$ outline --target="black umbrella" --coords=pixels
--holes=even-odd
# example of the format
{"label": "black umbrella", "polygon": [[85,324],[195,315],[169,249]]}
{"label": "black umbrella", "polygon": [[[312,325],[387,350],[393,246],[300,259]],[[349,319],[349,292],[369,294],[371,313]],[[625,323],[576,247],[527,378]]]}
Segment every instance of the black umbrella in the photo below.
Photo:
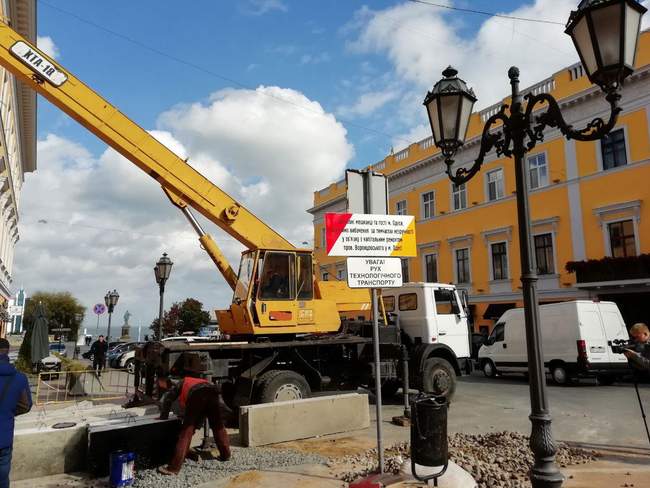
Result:
{"label": "black umbrella", "polygon": [[32,364],[38,363],[42,359],[49,355],[49,347],[48,324],[42,304],[40,302],[37,306],[36,317],[32,326],[31,345],[31,360]]}

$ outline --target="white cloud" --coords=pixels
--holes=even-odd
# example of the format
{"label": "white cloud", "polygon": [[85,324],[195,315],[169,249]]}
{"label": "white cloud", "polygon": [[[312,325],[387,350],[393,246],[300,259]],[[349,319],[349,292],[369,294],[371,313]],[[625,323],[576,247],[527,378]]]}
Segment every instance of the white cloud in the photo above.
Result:
{"label": "white cloud", "polygon": [[372,114],[384,106],[389,102],[398,98],[399,94],[395,89],[389,89],[382,91],[368,92],[361,94],[355,103],[350,106],[341,106],[337,108],[337,114],[343,117],[347,117],[360,116],[364,117]]}
{"label": "white cloud", "polygon": [[[168,202],[157,183],[110,148],[97,157],[73,141],[51,134],[38,142],[39,170],[27,176],[21,199],[20,240],[16,249],[14,279],[17,286],[24,285],[30,293],[39,290],[69,290],[88,307],[101,301],[106,290],[116,288],[121,296],[115,323],[127,309],[134,314],[132,322],[147,327],[157,312],[157,290],[151,269],[162,252],[168,252],[175,264],[167,286],[166,303],[195,296],[208,308],[222,307],[229,303],[232,293],[206,254],[199,247],[196,235],[179,211]],[[272,87],[261,87],[256,90],[226,90],[214,94],[208,103],[176,107],[160,116],[160,129],[151,133],[182,157],[189,156],[189,163],[278,231],[297,244],[312,239],[311,217],[304,210],[311,205],[313,190],[328,181],[340,178],[353,153],[344,128],[318,104],[296,91]],[[212,224],[200,218],[235,268],[242,246]],[[94,316],[85,323],[92,329],[95,325]]]}
{"label": "white cloud", "polygon": [[262,15],[274,10],[282,11],[283,12],[287,12],[288,8],[285,2],[281,0],[248,0],[244,8],[245,12],[252,15]]}
{"label": "white cloud", "polygon": [[[560,25],[516,22],[494,17],[487,19],[473,36],[469,37],[464,33],[464,25],[456,21],[450,11],[416,3],[405,3],[380,11],[372,11],[365,7],[359,10],[347,30],[357,32],[357,36],[349,44],[351,51],[361,53],[384,53],[393,65],[396,76],[409,85],[419,98],[441,77],[441,71],[450,64],[457,68],[461,77],[473,86],[479,98],[478,107],[491,105],[508,94],[509,87],[506,70],[512,65],[520,66],[522,87],[537,82],[578,59],[570,39]],[[571,9],[575,8],[575,0],[537,0],[506,14],[523,17],[559,20],[566,19]]]}
{"label": "white cloud", "polygon": [[318,64],[331,61],[330,55],[326,52],[316,54],[306,54],[302,55],[300,60],[301,64]]}
{"label": "white cloud", "polygon": [[47,36],[37,36],[37,46],[44,52],[49,56],[54,59],[59,59],[60,53],[58,48],[51,37]]}

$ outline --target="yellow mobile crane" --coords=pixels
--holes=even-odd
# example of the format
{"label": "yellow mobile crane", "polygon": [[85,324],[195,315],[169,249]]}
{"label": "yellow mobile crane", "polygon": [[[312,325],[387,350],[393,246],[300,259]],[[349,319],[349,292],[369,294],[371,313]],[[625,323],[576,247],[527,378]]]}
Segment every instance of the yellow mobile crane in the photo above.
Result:
{"label": "yellow mobile crane", "polygon": [[[235,292],[230,310],[218,311],[221,330],[232,335],[260,335],[334,332],[340,328],[339,310],[366,308],[369,300],[367,293],[351,291],[344,283],[320,283],[314,276],[312,251],[295,247],[279,234],[143,129],[4,23],[0,23],[0,64],[125,157],[158,182],[173,204],[181,210],[199,235],[199,241]],[[238,277],[210,235],[206,234],[192,213],[191,206],[245,246],[247,250],[243,253]]]}
{"label": "yellow mobile crane", "polygon": [[[43,96],[125,157],[158,182],[173,204],[181,210],[198,234],[200,242],[233,290],[233,300],[228,310],[218,311],[219,327],[232,338],[226,342],[192,343],[174,341],[153,343],[135,359],[136,371],[146,371],[146,393],[151,395],[155,375],[173,375],[189,356],[182,353],[189,350],[198,353],[207,374],[223,385],[224,398],[234,406],[256,401],[275,401],[308,396],[310,391],[372,384],[375,372],[372,364],[371,331],[367,322],[341,323],[340,314],[369,309],[368,290],[352,290],[343,282],[323,282],[316,278],[312,250],[298,249],[152,136],[6,24],[0,21],[0,64],[25,84]],[[471,367],[467,345],[467,315],[458,305],[461,301],[453,285],[412,284],[399,296],[400,312],[407,309],[414,315],[410,325],[401,330],[398,323],[381,327],[382,358],[381,371],[385,391],[395,391],[399,385],[399,375],[408,352],[412,385],[443,396],[453,393],[456,375]],[[245,246],[237,275],[214,241],[203,229],[192,213],[190,206]],[[448,309],[446,323],[436,316],[424,315],[412,308],[402,309],[402,297],[413,303],[422,303],[422,310],[435,310],[435,301],[445,300]],[[440,341],[437,336],[447,334],[456,336],[457,343]]]}

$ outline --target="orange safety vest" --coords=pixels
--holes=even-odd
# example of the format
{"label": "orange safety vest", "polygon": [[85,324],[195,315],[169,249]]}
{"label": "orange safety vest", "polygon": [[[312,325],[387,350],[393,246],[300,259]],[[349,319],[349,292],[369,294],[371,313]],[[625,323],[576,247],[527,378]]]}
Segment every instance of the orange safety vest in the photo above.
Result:
{"label": "orange safety vest", "polygon": [[195,386],[199,384],[207,384],[209,383],[206,379],[189,377],[185,377],[183,380],[183,384],[181,390],[179,401],[180,406],[184,409],[186,406],[187,399],[189,395],[190,390]]}

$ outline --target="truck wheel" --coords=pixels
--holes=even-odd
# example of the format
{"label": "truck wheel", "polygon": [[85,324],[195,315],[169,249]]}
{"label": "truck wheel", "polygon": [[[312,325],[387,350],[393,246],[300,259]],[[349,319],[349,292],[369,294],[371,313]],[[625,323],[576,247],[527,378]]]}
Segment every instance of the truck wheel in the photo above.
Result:
{"label": "truck wheel", "polygon": [[272,370],[265,373],[259,378],[258,397],[260,403],[268,403],[303,399],[309,397],[311,392],[309,385],[303,376],[293,371],[287,370]]}
{"label": "truck wheel", "polygon": [[422,382],[425,393],[431,393],[437,396],[444,396],[449,400],[452,398],[456,388],[456,375],[452,365],[446,360],[442,358],[430,358],[425,361],[422,373],[423,377]]}
{"label": "truck wheel", "polygon": [[570,384],[570,378],[568,372],[563,364],[557,364],[552,367],[551,374],[553,381],[556,385],[565,386]]}
{"label": "truck wheel", "polygon": [[496,376],[497,372],[496,368],[494,364],[491,360],[487,360],[483,362],[482,369],[485,376],[489,378],[493,378]]}
{"label": "truck wheel", "polygon": [[128,359],[125,365],[125,367],[126,371],[130,374],[134,374],[135,372],[135,363],[134,359]]}

